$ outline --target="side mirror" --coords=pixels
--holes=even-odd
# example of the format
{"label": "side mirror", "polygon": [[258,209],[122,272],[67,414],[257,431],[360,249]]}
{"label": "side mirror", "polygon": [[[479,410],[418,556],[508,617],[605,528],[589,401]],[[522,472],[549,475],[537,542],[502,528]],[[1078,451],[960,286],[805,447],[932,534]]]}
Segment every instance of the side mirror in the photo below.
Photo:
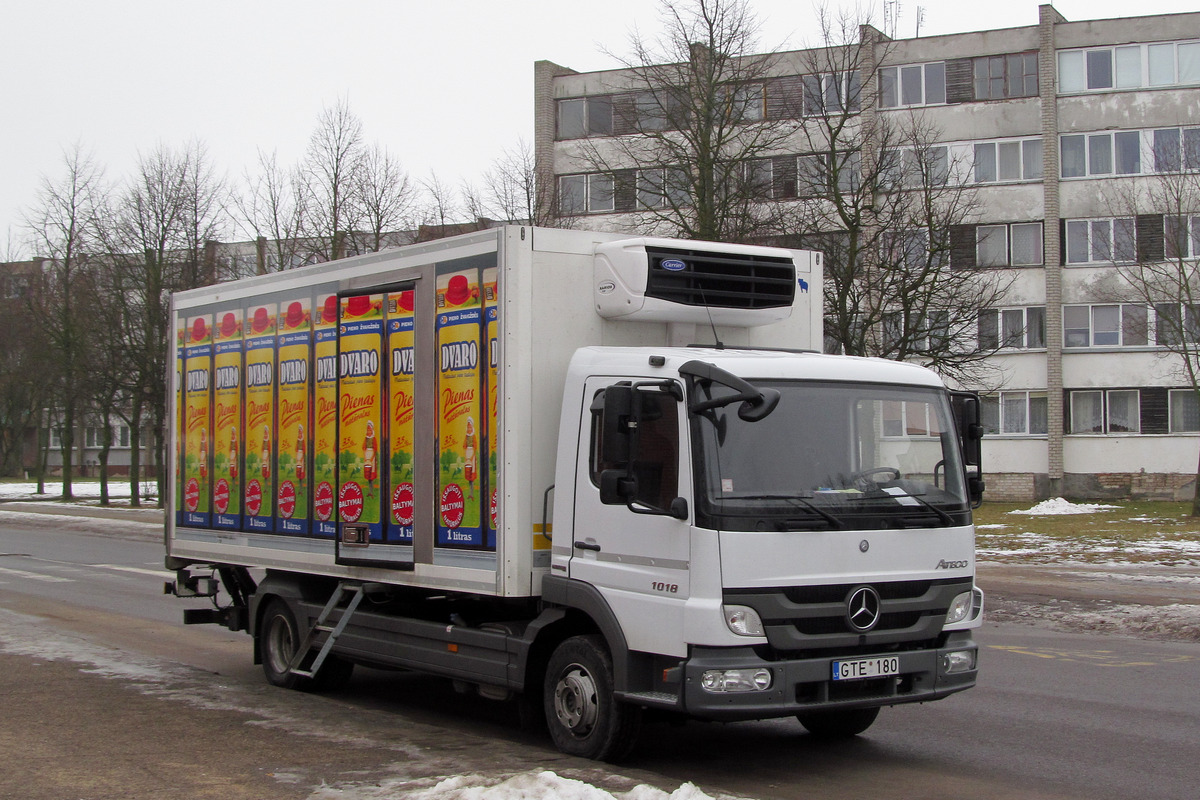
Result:
{"label": "side mirror", "polygon": [[626,505],[632,502],[637,495],[637,479],[623,469],[605,469],[600,474],[600,494],[601,502],[608,505]]}
{"label": "side mirror", "polygon": [[630,439],[631,430],[636,430],[636,418],[634,414],[635,391],[631,386],[616,385],[606,388],[603,397],[603,413],[602,446],[605,457],[610,463],[623,465],[629,463],[631,450]]}

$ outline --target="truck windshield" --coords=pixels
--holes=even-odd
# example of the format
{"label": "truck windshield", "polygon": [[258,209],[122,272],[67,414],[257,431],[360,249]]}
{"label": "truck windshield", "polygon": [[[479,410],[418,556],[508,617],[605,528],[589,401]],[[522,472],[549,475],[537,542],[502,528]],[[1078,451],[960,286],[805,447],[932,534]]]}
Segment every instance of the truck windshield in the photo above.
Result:
{"label": "truck windshield", "polygon": [[[950,526],[969,523],[969,508],[955,427],[947,394],[935,389],[874,384],[757,380],[754,386],[775,388],[782,394],[778,407],[766,418],[750,423],[739,418],[736,403],[697,414],[692,422],[698,446],[698,511],[702,525],[733,530],[812,530]],[[731,390],[715,384],[700,384],[699,400]]]}

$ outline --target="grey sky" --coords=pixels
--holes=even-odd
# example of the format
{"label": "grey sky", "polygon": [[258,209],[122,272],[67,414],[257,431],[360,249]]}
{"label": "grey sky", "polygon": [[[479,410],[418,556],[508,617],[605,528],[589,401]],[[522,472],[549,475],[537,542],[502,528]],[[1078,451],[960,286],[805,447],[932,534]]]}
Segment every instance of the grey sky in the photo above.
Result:
{"label": "grey sky", "polygon": [[[32,203],[41,175],[60,176],[63,151],[80,142],[116,181],[132,173],[138,153],[198,140],[205,144],[216,167],[234,182],[255,165],[257,150],[276,151],[282,165],[298,161],[321,109],[344,97],[364,124],[367,141],[383,144],[415,178],[434,172],[449,185],[477,178],[505,149],[532,135],[532,63],[544,58],[583,71],[619,66],[602,48],[624,55],[634,28],[650,36],[661,30],[658,4],[652,0],[549,1],[545,0],[341,0],[208,0],[0,0],[0,105],[6,117],[0,136],[0,257],[22,253],[21,211]],[[950,0],[903,0],[896,35],[914,36],[918,6],[925,8],[921,35],[1037,24],[1036,0],[981,4]],[[763,24],[761,47],[801,47],[819,42],[813,6],[804,0],[751,0]],[[1151,0],[1136,4],[1106,0],[1072,0],[1053,4],[1069,20],[1195,11],[1195,0]],[[860,3],[883,28],[883,1]]]}

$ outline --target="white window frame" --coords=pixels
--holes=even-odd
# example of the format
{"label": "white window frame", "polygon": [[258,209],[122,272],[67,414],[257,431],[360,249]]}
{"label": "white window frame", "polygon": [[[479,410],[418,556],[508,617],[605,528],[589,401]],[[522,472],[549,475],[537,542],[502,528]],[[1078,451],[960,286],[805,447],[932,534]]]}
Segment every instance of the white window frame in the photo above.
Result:
{"label": "white window frame", "polygon": [[[1062,340],[1064,349],[1149,347],[1149,333],[1151,328],[1148,307],[1140,304],[1107,303],[1103,304],[1067,304],[1063,305]],[[1086,344],[1072,343],[1069,338],[1085,330],[1078,322],[1083,309],[1087,311]],[[1115,311],[1116,315],[1115,326],[1110,318]]]}
{"label": "white window frame", "polygon": [[672,175],[682,176],[683,170],[678,167],[638,169],[636,179],[636,192],[637,208],[642,209],[680,208],[690,204],[687,184],[681,180],[678,183],[672,180]]}
{"label": "white window frame", "polygon": [[[1168,393],[1168,433],[1200,433],[1200,403],[1197,399],[1195,390],[1190,389],[1171,389]],[[1189,423],[1189,418],[1195,421]]]}
{"label": "white window frame", "polygon": [[[1137,241],[1136,220],[1132,216],[1111,218],[1097,218],[1069,219],[1065,221],[1066,231],[1063,244],[1065,265],[1072,266],[1102,264],[1106,265],[1132,263],[1137,260]],[[1086,237],[1086,259],[1080,259],[1076,249],[1081,235]],[[1118,234],[1122,235],[1122,242],[1117,242]],[[1107,236],[1106,253],[1103,236]]]}
{"label": "white window frame", "polygon": [[[1200,40],[1179,40],[1173,41],[1132,44],[1098,48],[1060,50],[1057,55],[1059,94],[1078,94],[1200,84]],[[1094,86],[1088,68],[1089,61],[1094,60],[1099,65],[1106,57],[1108,61],[1110,80],[1106,85],[1098,82]],[[1169,53],[1170,70],[1163,70],[1162,56]]]}
{"label": "white window frame", "polygon": [[[981,396],[981,409],[986,433],[995,436],[1020,437],[1042,437],[1048,434],[1048,393],[1044,390],[1019,390],[1001,392]],[[1041,424],[1033,425],[1035,418]],[[994,424],[989,417],[995,415]],[[1019,416],[1015,413],[1017,409],[1021,410]]]}
{"label": "white window frame", "polygon": [[[1042,222],[1029,222],[1025,223],[1001,223],[976,226],[976,265],[982,269],[1006,267],[1031,267],[1044,265],[1044,242]],[[1015,261],[1013,242],[1018,233],[1031,233],[1036,229],[1038,243],[1035,260]],[[984,247],[1003,248],[1003,257],[999,259],[984,257]]]}
{"label": "white window frame", "polygon": [[[609,136],[613,135],[614,121],[612,107],[612,97],[605,95],[579,97],[558,99],[556,103],[556,139],[560,141],[568,141],[585,138]],[[562,132],[564,110],[575,104],[580,104],[582,111],[582,135],[576,136],[564,136]],[[598,129],[594,127],[592,116],[594,107],[601,104],[607,105],[608,113],[607,123]]]}
{"label": "white window frame", "polygon": [[[613,213],[615,209],[615,179],[613,175],[606,173],[582,173],[578,174],[559,176],[559,212],[565,215],[575,215],[589,213]],[[563,201],[567,194],[564,190],[564,181],[575,181],[583,179],[583,209],[563,208]],[[605,191],[600,184],[605,181],[609,184],[607,192],[609,199],[607,204],[593,203],[597,196],[596,191]]]}
{"label": "white window frame", "polygon": [[[1186,215],[1164,215],[1164,257],[1168,259],[1175,259],[1188,260],[1200,258],[1200,214],[1190,214]],[[1181,231],[1177,228],[1173,230],[1174,226],[1181,226]],[[1177,249],[1179,244],[1183,246],[1183,250]]]}
{"label": "white window frame", "polygon": [[[879,71],[879,108],[886,109],[911,108],[946,104],[945,61],[882,67]],[[906,103],[906,88],[913,87],[914,81],[919,91],[919,99]],[[940,94],[937,89],[937,83],[940,79]]]}
{"label": "white window frame", "polygon": [[[982,329],[989,324],[994,330],[995,344],[995,348],[1002,350],[1037,350],[1046,348],[1046,318],[1044,306],[1002,308],[986,309],[980,312],[978,324],[977,343],[980,348],[992,349],[991,342],[985,343]],[[985,318],[991,318],[991,323],[985,322]]]}
{"label": "white window frame", "polygon": [[[1151,150],[1151,162],[1149,170],[1160,174],[1200,171],[1200,127],[1184,126],[1179,127],[1156,129],[1145,131]],[[1165,151],[1160,149],[1159,137],[1175,133],[1175,140],[1173,148]],[[1174,163],[1163,163],[1164,159]]]}
{"label": "white window frame", "polygon": [[[1136,389],[1087,389],[1087,390],[1070,390],[1071,428],[1068,434],[1077,435],[1140,435],[1140,391]],[[1122,424],[1115,422],[1113,414],[1113,404],[1114,396],[1132,397],[1134,401],[1132,424]],[[1100,400],[1100,412],[1098,424],[1089,425],[1087,431],[1079,428],[1079,406],[1086,397],[1091,403]]]}
{"label": "white window frame", "polygon": [[[933,404],[922,401],[897,400],[884,400],[881,409],[881,437],[890,440],[903,440],[939,438],[940,430],[935,430],[938,416]],[[899,407],[899,416],[887,416],[893,403]],[[913,412],[919,405],[924,419],[916,419]],[[894,429],[894,423],[899,423],[900,431]],[[913,425],[920,426],[914,429]]]}
{"label": "white window frame", "polygon": [[[856,70],[831,73],[815,73],[801,76],[801,112],[804,117],[817,117],[829,114],[856,114],[860,112],[862,88]],[[819,98],[813,98],[814,89],[819,92]],[[835,100],[835,107],[830,107],[830,99]]]}
{"label": "white window frame", "polygon": [[[1039,181],[1043,178],[1042,159],[1042,141],[1040,137],[997,140],[973,143],[972,154],[972,177],[975,184],[1012,183],[1028,181]],[[1015,148],[1017,152],[1017,167],[1016,174],[1008,173],[1001,175],[1002,150],[1008,151]],[[981,172],[989,162],[988,152],[994,177],[981,176]]]}
{"label": "white window frame", "polygon": [[[1152,151],[1148,154],[1143,130],[1119,130],[1097,132],[1061,134],[1059,138],[1060,154],[1060,177],[1064,180],[1146,174],[1148,165],[1153,165]],[[1068,167],[1074,162],[1066,157],[1068,147],[1074,149],[1078,144],[1083,147],[1084,170],[1067,174]],[[1129,141],[1136,141],[1137,169],[1129,169],[1120,158],[1119,148],[1126,146]]]}

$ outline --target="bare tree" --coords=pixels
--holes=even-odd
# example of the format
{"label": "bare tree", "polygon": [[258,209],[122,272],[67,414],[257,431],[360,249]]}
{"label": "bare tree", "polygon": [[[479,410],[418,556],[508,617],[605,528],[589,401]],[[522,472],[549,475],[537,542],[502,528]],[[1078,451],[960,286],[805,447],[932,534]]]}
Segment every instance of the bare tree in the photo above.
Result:
{"label": "bare tree", "polygon": [[258,153],[258,171],[256,175],[246,174],[245,189],[234,201],[242,227],[254,237],[261,251],[257,253],[258,270],[265,272],[287,269],[301,262],[301,233],[303,229],[303,186],[296,171],[282,169],[273,150],[269,155],[260,149]]}
{"label": "bare tree", "polygon": [[108,252],[114,254],[106,263],[105,286],[119,306],[110,312],[125,320],[125,340],[130,367],[127,391],[131,406],[131,489],[135,505],[139,496],[141,433],[143,420],[148,416],[153,426],[160,503],[163,496],[164,439],[167,399],[164,381],[169,323],[169,293],[202,285],[216,280],[215,254],[209,243],[218,239],[226,223],[221,199],[224,185],[214,177],[204,147],[192,144],[178,152],[162,147],[140,159],[138,175],[124,191],[108,217],[113,221],[107,228]]}
{"label": "bare tree", "polygon": [[[1110,190],[1104,201],[1114,219],[1110,253],[1120,283],[1106,292],[1115,301],[1134,301],[1154,311],[1153,331],[1132,329],[1129,318],[1123,319],[1123,333],[1160,346],[1177,379],[1192,390],[1194,409],[1200,409],[1200,265],[1200,137],[1187,138],[1194,132],[1168,129],[1154,132],[1154,174],[1137,182],[1126,182]],[[1198,459],[1196,490],[1192,503],[1191,516],[1200,516],[1200,463]],[[1089,221],[1068,222],[1068,257],[1073,225],[1089,226]],[[1083,230],[1081,241],[1097,236],[1089,230]]]}
{"label": "bare tree", "polygon": [[[628,224],[654,232],[705,240],[748,241],[782,233],[779,205],[761,202],[771,194],[770,157],[785,146],[797,127],[794,120],[768,114],[765,87],[774,56],[753,54],[760,25],[744,0],[694,0],[684,3],[662,2],[664,34],[657,42],[634,35],[629,58],[616,56],[627,70],[611,96],[590,101],[587,133],[612,134],[580,140],[579,175],[559,178],[558,210],[565,215],[593,210],[597,199],[618,211],[639,211]],[[570,130],[572,109],[560,107],[560,133]]]}
{"label": "bare tree", "polygon": [[[2,301],[5,307],[0,315],[0,474],[20,477],[25,451],[27,430],[33,429],[41,433],[43,426],[41,412],[51,398],[49,390],[55,383],[55,367],[42,325],[32,324],[24,309],[29,290],[37,288],[35,281],[27,284],[20,297],[7,297]],[[8,267],[33,270],[35,262],[27,262],[17,265],[10,262]],[[9,280],[27,275],[16,273],[8,276]]]}
{"label": "bare tree", "polygon": [[356,178],[356,196],[360,206],[360,230],[352,233],[354,249],[358,252],[376,252],[387,246],[387,235],[413,226],[417,189],[398,161],[377,143],[364,150]]}
{"label": "bare tree", "polygon": [[560,217],[554,206],[551,188],[537,181],[533,148],[524,140],[519,140],[515,146],[506,148],[482,177],[480,185],[468,184],[463,189],[464,201],[469,213],[474,217],[482,217],[541,226],[563,226],[571,220]]}
{"label": "bare tree", "polygon": [[76,427],[86,400],[84,383],[91,366],[89,359],[89,321],[93,308],[87,287],[87,279],[100,248],[96,233],[97,211],[104,206],[106,189],[102,169],[77,145],[64,154],[62,177],[56,180],[43,176],[34,206],[25,214],[25,223],[37,250],[46,255],[39,284],[29,295],[29,309],[34,322],[44,332],[55,366],[52,400],[61,414],[60,436],[63,465],[63,499],[72,499],[73,462]]}
{"label": "bare tree", "polygon": [[359,175],[364,157],[363,128],[361,120],[351,111],[347,100],[341,98],[335,106],[323,109],[318,119],[318,123],[310,138],[306,155],[299,168],[302,208],[302,231],[312,258],[319,261],[333,260],[345,255],[347,234],[359,224],[361,207],[358,191],[361,185]]}
{"label": "bare tree", "polygon": [[940,133],[920,112],[879,112],[878,66],[887,53],[888,40],[859,18],[822,9],[818,14],[822,35],[821,45],[805,51],[798,91],[777,92],[797,105],[783,113],[803,120],[796,137],[802,154],[777,161],[777,190],[785,197],[795,197],[789,227],[800,234],[797,241],[824,251],[826,344],[847,354],[920,360],[955,381],[976,383],[992,374],[988,358],[996,348],[978,347],[976,333],[980,311],[994,307],[1012,282],[1011,274],[957,268],[952,258],[956,243],[954,233],[979,213],[969,165],[939,141]]}

